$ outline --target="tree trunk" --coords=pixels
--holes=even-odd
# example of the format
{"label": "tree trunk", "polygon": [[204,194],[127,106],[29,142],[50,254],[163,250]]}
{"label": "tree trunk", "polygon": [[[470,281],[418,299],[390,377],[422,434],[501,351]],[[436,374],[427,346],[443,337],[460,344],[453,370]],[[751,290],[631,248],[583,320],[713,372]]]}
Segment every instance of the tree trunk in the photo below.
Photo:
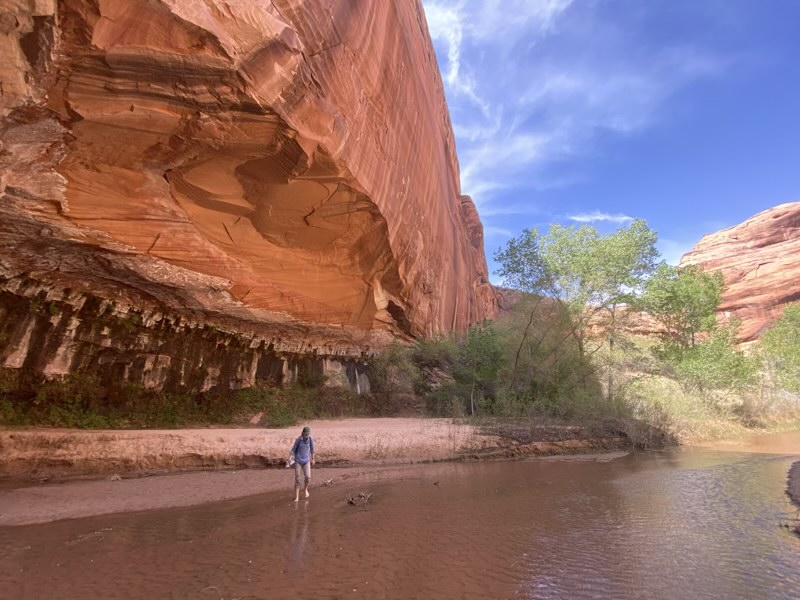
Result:
{"label": "tree trunk", "polygon": [[531,326],[537,309],[543,297],[540,297],[534,306],[531,310],[530,317],[523,334],[522,339],[516,353],[511,377],[510,388],[513,392],[518,364],[521,351],[523,347],[529,330]]}
{"label": "tree trunk", "polygon": [[614,340],[613,335],[609,339],[609,346],[610,352],[609,359],[608,382],[608,397],[609,401],[613,401],[613,388],[614,384],[613,369],[613,360]]}
{"label": "tree trunk", "polygon": [[611,322],[609,330],[609,354],[608,377],[608,397],[609,401],[613,401],[613,390],[614,382],[613,378],[614,356],[614,347],[616,323],[615,318],[616,317],[615,304],[610,308]]}

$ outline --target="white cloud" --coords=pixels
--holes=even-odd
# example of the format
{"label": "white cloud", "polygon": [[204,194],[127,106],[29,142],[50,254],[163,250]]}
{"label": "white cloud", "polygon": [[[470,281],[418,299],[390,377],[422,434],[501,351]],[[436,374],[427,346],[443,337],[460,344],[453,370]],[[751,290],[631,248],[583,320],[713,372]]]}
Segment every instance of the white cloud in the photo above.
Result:
{"label": "white cloud", "polygon": [[461,13],[469,16],[467,27],[468,33],[478,39],[488,39],[495,40],[500,32],[504,35],[511,34],[515,36],[532,32],[543,33],[550,31],[555,25],[557,18],[572,4],[573,0],[482,0],[470,2],[468,9],[463,2],[458,2]]}
{"label": "white cloud", "polygon": [[485,217],[498,216],[529,215],[537,214],[541,212],[536,206],[521,204],[514,204],[505,206],[497,205],[493,205],[481,210],[481,216]]}
{"label": "white cloud", "polygon": [[492,226],[484,226],[484,233],[486,237],[503,237],[510,238],[514,236],[514,233],[509,230],[505,228],[498,227]]}
{"label": "white cloud", "polygon": [[501,182],[516,175],[521,164],[529,164],[545,160],[549,151],[557,145],[556,141],[543,134],[524,132],[517,134],[503,135],[499,133],[489,138],[481,140],[460,152],[462,166],[461,174],[462,186],[466,191],[478,186],[490,189],[500,189],[489,185],[493,182]]}
{"label": "white cloud", "polygon": [[425,10],[430,33],[434,41],[440,41],[446,46],[448,67],[444,74],[444,80],[447,87],[456,93],[465,97],[478,108],[488,119],[491,109],[490,105],[476,94],[475,90],[476,84],[472,77],[462,72],[461,67],[461,50],[463,39],[463,32],[461,8],[457,5],[450,7],[433,2],[426,5]]}
{"label": "white cloud", "polygon": [[[597,152],[596,143],[601,131],[631,136],[655,124],[665,113],[662,108],[675,92],[701,78],[711,77],[727,67],[727,62],[705,49],[689,44],[657,45],[643,41],[629,23],[620,23],[602,3],[560,0],[423,0],[430,30],[439,57],[460,158],[463,192],[472,196],[484,217],[499,193],[510,188],[540,189],[549,187],[551,179],[564,180],[564,175],[555,176],[552,167]],[[573,172],[569,178],[581,178]]]}
{"label": "white cloud", "polygon": [[635,220],[631,217],[623,214],[611,214],[597,210],[587,213],[581,213],[568,216],[568,219],[580,223],[608,222],[622,224]]}

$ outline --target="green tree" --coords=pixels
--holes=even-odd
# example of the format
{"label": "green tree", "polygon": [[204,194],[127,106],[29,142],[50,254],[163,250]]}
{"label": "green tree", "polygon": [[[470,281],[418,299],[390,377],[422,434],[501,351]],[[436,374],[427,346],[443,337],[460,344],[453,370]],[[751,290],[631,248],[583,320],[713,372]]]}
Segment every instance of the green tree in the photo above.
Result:
{"label": "green tree", "polygon": [[588,357],[580,356],[575,339],[570,334],[571,325],[567,315],[555,301],[531,295],[524,295],[510,309],[499,317],[495,325],[502,338],[508,367],[501,370],[499,380],[502,386],[497,397],[499,412],[511,414],[527,414],[531,409],[563,417],[576,414],[601,398],[601,390],[596,378],[595,369]]}
{"label": "green tree", "polygon": [[796,393],[800,393],[800,303],[786,307],[782,316],[763,334],[761,341],[768,364],[772,367],[778,384],[786,390]]}
{"label": "green tree", "polygon": [[501,265],[496,274],[502,276],[506,285],[524,292],[553,298],[569,312],[573,325],[573,333],[583,351],[586,329],[590,318],[602,311],[614,312],[619,305],[630,301],[655,267],[657,235],[642,220],[636,220],[630,225],[602,237],[594,227],[586,225],[578,227],[553,224],[544,235],[535,228],[525,230],[522,235],[509,241],[506,246],[495,254],[495,260]]}
{"label": "green tree", "polygon": [[716,327],[707,338],[684,351],[675,367],[678,377],[684,385],[703,391],[713,390],[718,391],[730,390],[739,392],[755,381],[759,366],[757,361],[736,348],[736,335],[739,325],[735,321],[725,326]]}
{"label": "green tree", "polygon": [[[655,247],[657,236],[642,220],[635,220],[628,226],[603,236],[593,227],[586,225],[578,227],[553,224],[544,235],[535,228],[525,230],[522,235],[509,241],[506,246],[495,254],[495,260],[501,265],[497,272],[508,286],[525,292],[555,299],[568,314],[570,325],[567,335],[574,337],[582,357],[588,350],[586,345],[591,332],[597,333],[601,343],[608,342],[610,356],[613,356],[615,339],[618,334],[620,313],[619,308],[637,296],[649,274],[653,271],[658,253]],[[609,369],[609,394],[613,386],[612,373]]]}
{"label": "green tree", "polygon": [[662,263],[647,282],[645,292],[637,305],[658,321],[666,330],[665,336],[669,344],[677,346],[678,351],[695,346],[697,333],[711,331],[715,324],[715,312],[720,302],[724,284],[722,274],[718,272],[708,273],[696,266],[679,268]]}
{"label": "green tree", "polygon": [[470,327],[464,340],[459,349],[459,364],[456,370],[456,381],[470,384],[470,414],[474,416],[476,395],[484,396],[489,390],[497,378],[498,372],[502,365],[503,353],[502,341],[497,331],[489,321]]}
{"label": "green tree", "polygon": [[410,349],[402,343],[396,342],[385,348],[381,353],[371,357],[368,363],[368,371],[371,391],[384,397],[387,405],[391,407],[398,403],[403,397],[412,394],[421,377],[419,369],[413,362]]}

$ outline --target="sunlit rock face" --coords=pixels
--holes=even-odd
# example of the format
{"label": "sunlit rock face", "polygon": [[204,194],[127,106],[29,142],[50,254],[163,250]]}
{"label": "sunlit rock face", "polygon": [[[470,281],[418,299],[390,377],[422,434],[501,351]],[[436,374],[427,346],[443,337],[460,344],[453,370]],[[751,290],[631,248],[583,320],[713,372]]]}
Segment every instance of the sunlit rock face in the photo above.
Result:
{"label": "sunlit rock face", "polygon": [[787,304],[800,301],[800,202],[784,204],[762,212],[738,225],[706,236],[687,254],[682,257],[681,265],[698,265],[708,271],[718,270],[723,273],[725,284],[720,310],[724,318],[736,317],[741,320],[740,341],[753,341],[782,311]]}
{"label": "sunlit rock face", "polygon": [[493,315],[495,298],[488,281],[480,221],[470,198],[461,196],[454,141],[440,76],[419,1],[349,0],[9,0],[0,15],[0,143],[0,275],[7,284],[23,277],[54,287],[120,299],[135,307],[219,317],[255,330],[277,350],[302,348],[328,354],[358,354],[388,341],[456,329]]}

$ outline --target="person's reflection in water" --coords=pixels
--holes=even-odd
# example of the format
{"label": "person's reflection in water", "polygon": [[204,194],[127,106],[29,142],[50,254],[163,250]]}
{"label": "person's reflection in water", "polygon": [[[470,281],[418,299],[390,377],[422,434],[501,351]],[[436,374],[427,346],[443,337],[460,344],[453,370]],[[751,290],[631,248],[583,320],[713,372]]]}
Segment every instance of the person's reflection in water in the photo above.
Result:
{"label": "person's reflection in water", "polygon": [[308,510],[309,502],[305,501],[301,503],[294,504],[295,514],[291,526],[290,535],[288,543],[288,561],[290,570],[300,572],[304,570],[305,566],[305,554],[308,536],[308,531],[309,517]]}

